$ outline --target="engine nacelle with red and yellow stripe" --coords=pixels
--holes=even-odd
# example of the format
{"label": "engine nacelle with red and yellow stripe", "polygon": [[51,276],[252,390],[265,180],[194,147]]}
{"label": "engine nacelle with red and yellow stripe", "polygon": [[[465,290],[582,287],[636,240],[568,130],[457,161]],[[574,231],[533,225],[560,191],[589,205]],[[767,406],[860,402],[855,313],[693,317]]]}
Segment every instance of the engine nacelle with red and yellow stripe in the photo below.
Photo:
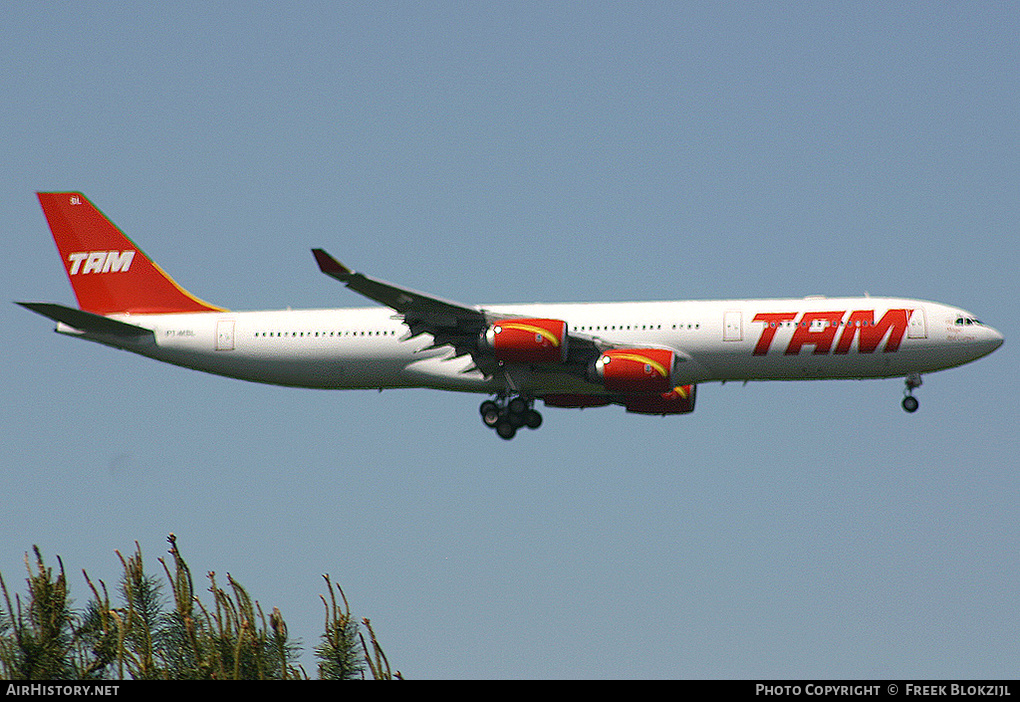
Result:
{"label": "engine nacelle with red and yellow stripe", "polygon": [[481,343],[493,351],[494,357],[499,361],[521,363],[562,363],[567,359],[568,335],[567,323],[561,320],[543,319],[513,318],[495,321],[482,335]]}
{"label": "engine nacelle with red and yellow stripe", "polygon": [[683,414],[693,412],[696,398],[696,385],[683,385],[675,388],[670,392],[657,395],[644,395],[628,397],[624,403],[626,411],[634,413],[663,415],[670,414]]}
{"label": "engine nacelle with red and yellow stripe", "polygon": [[609,392],[650,394],[671,392],[675,386],[673,379],[676,356],[675,352],[667,349],[645,348],[626,349],[622,348],[603,352],[590,369],[590,375],[593,381],[602,384]]}

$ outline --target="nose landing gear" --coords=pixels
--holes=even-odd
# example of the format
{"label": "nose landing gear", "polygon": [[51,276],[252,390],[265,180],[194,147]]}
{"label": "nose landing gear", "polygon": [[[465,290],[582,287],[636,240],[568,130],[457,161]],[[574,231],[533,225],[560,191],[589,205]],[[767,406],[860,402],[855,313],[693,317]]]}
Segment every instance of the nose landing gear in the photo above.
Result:
{"label": "nose landing gear", "polygon": [[486,400],[479,406],[483,422],[486,426],[493,428],[500,437],[506,440],[514,438],[518,429],[522,427],[537,429],[542,423],[542,417],[540,413],[533,409],[534,400],[519,396],[509,397],[499,397],[495,400]]}
{"label": "nose landing gear", "polygon": [[902,402],[902,406],[905,411],[909,413],[915,412],[919,406],[919,402],[913,395],[913,390],[922,385],[922,380],[920,374],[913,373],[905,377],[905,396]]}

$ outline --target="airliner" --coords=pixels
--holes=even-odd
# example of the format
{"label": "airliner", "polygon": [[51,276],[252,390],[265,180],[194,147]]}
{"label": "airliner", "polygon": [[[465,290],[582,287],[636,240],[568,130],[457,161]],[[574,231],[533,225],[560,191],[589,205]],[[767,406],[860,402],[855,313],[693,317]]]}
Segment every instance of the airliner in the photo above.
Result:
{"label": "airliner", "polygon": [[935,302],[891,297],[811,297],[793,299],[466,305],[389,283],[352,270],[318,247],[311,251],[320,271],[383,307],[234,312],[203,301],[182,288],[79,192],[37,193],[79,307],[26,301],[17,304],[57,322],[55,332],[121,349],[175,365],[247,381],[304,388],[349,389],[427,388],[487,394],[479,409],[483,423],[503,439],[512,439],[522,427],[537,429],[543,421],[534,404],[540,399],[546,407],[583,408],[620,404],[628,412],[655,415],[692,413],[698,384],[729,381],[905,378],[903,410],[916,412],[922,375],[968,363],[991,353],[1003,343],[1003,335],[965,310]]}

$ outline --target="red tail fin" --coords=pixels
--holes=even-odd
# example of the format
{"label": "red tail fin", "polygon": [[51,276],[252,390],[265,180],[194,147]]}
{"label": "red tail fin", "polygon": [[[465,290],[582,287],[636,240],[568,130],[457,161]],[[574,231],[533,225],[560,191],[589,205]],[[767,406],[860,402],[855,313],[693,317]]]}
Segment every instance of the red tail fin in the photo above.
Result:
{"label": "red tail fin", "polygon": [[161,313],[219,311],[223,309],[201,301],[182,288],[136,246],[81,193],[37,193],[81,310],[103,315],[118,313]]}

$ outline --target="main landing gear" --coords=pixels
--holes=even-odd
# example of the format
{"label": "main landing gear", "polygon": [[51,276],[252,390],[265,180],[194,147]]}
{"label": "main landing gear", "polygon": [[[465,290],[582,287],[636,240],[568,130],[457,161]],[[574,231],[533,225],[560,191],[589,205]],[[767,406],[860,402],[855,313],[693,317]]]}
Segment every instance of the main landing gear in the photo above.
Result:
{"label": "main landing gear", "polygon": [[542,422],[542,417],[540,413],[533,409],[534,400],[519,396],[509,397],[501,396],[493,400],[486,400],[479,406],[483,422],[486,426],[493,428],[500,437],[506,440],[512,439],[520,427],[527,427],[534,430],[540,427]]}
{"label": "main landing gear", "polygon": [[902,406],[905,411],[909,413],[913,413],[918,409],[919,403],[917,399],[913,396],[913,390],[922,385],[921,375],[917,373],[913,373],[905,377],[905,396],[902,402]]}

